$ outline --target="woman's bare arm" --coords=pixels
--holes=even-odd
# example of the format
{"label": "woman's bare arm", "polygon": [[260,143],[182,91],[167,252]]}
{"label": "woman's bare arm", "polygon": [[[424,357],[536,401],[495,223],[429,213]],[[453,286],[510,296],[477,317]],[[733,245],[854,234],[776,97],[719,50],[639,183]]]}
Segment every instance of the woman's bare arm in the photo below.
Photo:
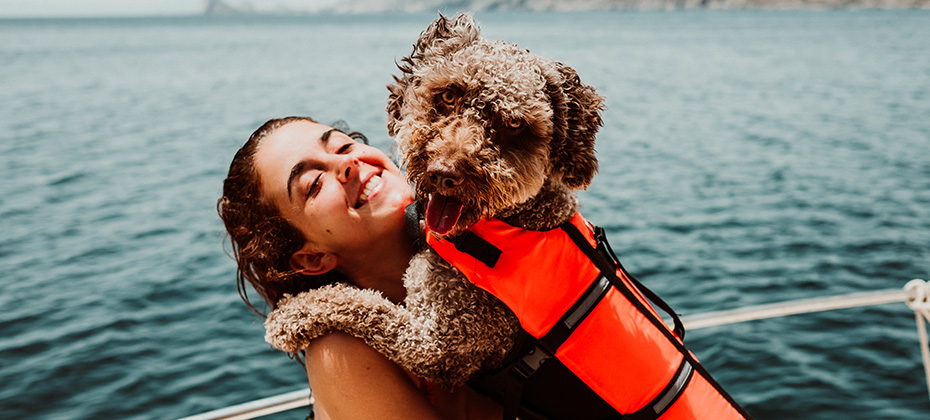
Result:
{"label": "woman's bare arm", "polygon": [[419,389],[404,370],[378,353],[361,340],[342,333],[332,333],[312,340],[306,351],[306,362],[308,378],[315,398],[317,419],[326,420],[362,420],[375,419],[440,420],[440,416],[426,395]]}

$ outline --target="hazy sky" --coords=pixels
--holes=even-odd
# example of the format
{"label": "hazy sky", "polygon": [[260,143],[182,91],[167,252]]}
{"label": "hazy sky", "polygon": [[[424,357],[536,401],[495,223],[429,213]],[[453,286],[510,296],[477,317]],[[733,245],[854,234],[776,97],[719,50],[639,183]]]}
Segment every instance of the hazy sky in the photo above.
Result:
{"label": "hazy sky", "polygon": [[[195,14],[203,10],[204,0],[0,0],[0,17],[102,16],[172,15]],[[224,0],[227,4],[234,5],[248,4],[259,10],[268,10],[288,8],[302,10],[308,10],[333,3],[338,0]]]}

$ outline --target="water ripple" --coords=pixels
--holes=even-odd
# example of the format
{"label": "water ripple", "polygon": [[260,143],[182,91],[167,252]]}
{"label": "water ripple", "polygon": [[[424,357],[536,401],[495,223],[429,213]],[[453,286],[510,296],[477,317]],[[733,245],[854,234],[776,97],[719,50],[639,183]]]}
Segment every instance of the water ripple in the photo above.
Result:
{"label": "water ripple", "polygon": [[[346,120],[387,150],[383,99],[395,64],[433,15],[391,17],[201,18],[2,22],[1,75],[0,127],[0,307],[0,412],[11,418],[175,418],[306,386],[301,367],[263,342],[262,321],[240,303],[215,206],[230,157],[256,126],[274,116],[309,114],[323,121]],[[930,92],[930,55],[925,54],[930,15],[922,11],[792,12],[479,14],[486,36],[507,39],[571,65],[608,100],[597,148],[602,167],[592,186],[579,194],[586,217],[605,228],[625,267],[685,314],[824,295],[899,287],[911,277],[930,278]],[[924,419],[928,410],[912,316],[902,304],[769,320],[689,332],[688,344],[714,374],[758,419]]]}

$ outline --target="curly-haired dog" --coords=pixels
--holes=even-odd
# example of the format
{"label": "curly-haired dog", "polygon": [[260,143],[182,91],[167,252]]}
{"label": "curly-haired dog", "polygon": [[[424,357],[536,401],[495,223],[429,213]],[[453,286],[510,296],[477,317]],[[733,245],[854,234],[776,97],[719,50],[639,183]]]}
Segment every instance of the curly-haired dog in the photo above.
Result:
{"label": "curly-haired dog", "polygon": [[453,236],[479,219],[494,216],[526,229],[547,230],[569,219],[578,207],[572,189],[586,189],[597,169],[594,145],[595,134],[601,124],[602,100],[590,86],[582,84],[574,70],[562,64],[532,54],[514,44],[484,40],[469,15],[461,15],[452,23],[440,18],[421,36],[411,56],[403,60],[402,75],[390,89],[388,130],[397,140],[410,180],[415,183],[419,198],[428,198],[426,217],[428,228],[436,234]]}
{"label": "curly-haired dog", "polygon": [[[565,65],[534,55],[516,45],[483,39],[471,15],[462,15],[451,21],[441,16],[421,34],[411,55],[398,64],[402,73],[389,88],[388,131],[396,138],[411,181],[415,183],[418,199],[426,201],[425,221],[428,229],[438,235],[455,235],[481,218],[494,216],[514,225],[534,230],[547,230],[571,218],[578,206],[572,189],[586,188],[597,169],[593,140],[601,122],[602,99],[590,87],[581,83],[575,71]],[[332,330],[340,330],[359,337],[404,368],[443,386],[460,385],[477,371],[498,366],[513,346],[520,325],[511,311],[497,299],[473,285],[429,248],[415,255],[404,279],[408,295],[402,305],[393,304],[376,292],[336,284],[284,299],[266,321],[267,340],[280,349],[291,352],[304,348],[309,340]]]}

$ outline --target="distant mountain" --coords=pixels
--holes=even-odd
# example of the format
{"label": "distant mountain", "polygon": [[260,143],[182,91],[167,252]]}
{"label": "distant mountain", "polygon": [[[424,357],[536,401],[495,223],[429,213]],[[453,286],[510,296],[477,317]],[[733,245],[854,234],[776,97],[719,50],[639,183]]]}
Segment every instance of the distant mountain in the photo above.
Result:
{"label": "distant mountain", "polygon": [[206,15],[225,15],[234,14],[249,13],[253,11],[249,3],[247,2],[236,5],[232,5],[222,0],[204,0],[203,13]]}
{"label": "distant mountain", "polygon": [[439,10],[483,11],[496,10],[542,10],[565,11],[634,9],[653,10],[671,9],[718,8],[753,8],[786,9],[817,8],[825,9],[836,8],[930,8],[930,0],[561,0],[435,0],[345,0],[327,10],[339,13],[365,13],[394,11],[405,12],[427,12]]}
{"label": "distant mountain", "polygon": [[318,3],[313,6],[306,4],[312,2],[291,0],[287,2],[278,0],[270,4],[256,0],[203,0],[204,14],[211,15],[241,14],[246,13],[303,14],[324,12],[349,14],[356,13],[400,12],[471,11],[475,12],[501,10],[577,11],[596,10],[664,10],[705,8],[710,9],[805,9],[866,8],[930,8],[930,0],[341,0],[328,7]]}

